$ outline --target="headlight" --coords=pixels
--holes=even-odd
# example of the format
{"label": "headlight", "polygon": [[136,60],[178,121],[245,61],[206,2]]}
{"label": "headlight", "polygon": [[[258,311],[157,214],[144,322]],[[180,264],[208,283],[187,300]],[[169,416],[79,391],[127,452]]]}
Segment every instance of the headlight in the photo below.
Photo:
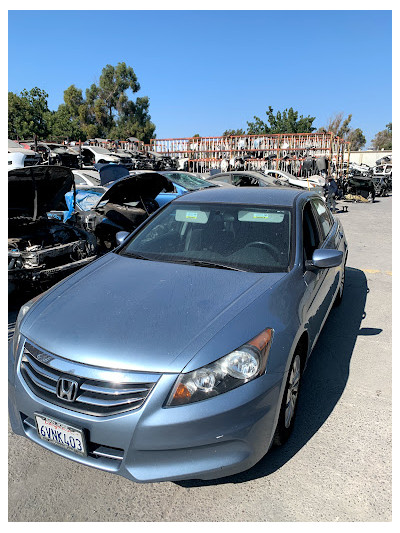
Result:
{"label": "headlight", "polygon": [[274,331],[267,328],[254,338],[237,349],[211,364],[196,370],[179,376],[173,388],[166,404],[168,406],[176,406],[201,401],[218,395],[231,390],[252,380],[265,373],[266,365]]}
{"label": "headlight", "polygon": [[23,319],[28,312],[32,306],[43,294],[40,294],[27,302],[21,307],[17,317],[13,337],[13,354],[15,358],[20,340],[20,326]]}

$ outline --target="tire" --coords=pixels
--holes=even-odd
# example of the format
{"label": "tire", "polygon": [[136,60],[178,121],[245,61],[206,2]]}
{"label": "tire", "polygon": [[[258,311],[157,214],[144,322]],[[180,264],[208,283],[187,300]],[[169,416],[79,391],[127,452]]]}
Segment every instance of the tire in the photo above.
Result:
{"label": "tire", "polygon": [[280,409],[279,417],[275,433],[273,439],[273,445],[280,446],[284,444],[288,439],[292,431],[297,410],[297,401],[300,388],[300,383],[302,372],[302,362],[300,354],[295,353],[289,369],[287,379]]}

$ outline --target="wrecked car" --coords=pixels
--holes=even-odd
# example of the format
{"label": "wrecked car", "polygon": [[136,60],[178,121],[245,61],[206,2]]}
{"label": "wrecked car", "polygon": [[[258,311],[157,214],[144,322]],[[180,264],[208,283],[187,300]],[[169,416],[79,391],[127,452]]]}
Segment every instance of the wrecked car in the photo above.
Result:
{"label": "wrecked car", "polygon": [[57,166],[32,166],[28,168],[9,170],[8,183],[9,196],[8,219],[8,270],[9,292],[19,289],[45,288],[58,280],[90,262],[96,258],[96,239],[89,232],[63,222],[62,219],[67,208],[64,195],[74,187],[74,178],[70,169]]}
{"label": "wrecked car", "polygon": [[[307,182],[293,177],[286,172],[273,170],[263,173],[255,171],[236,171],[214,174],[206,179],[214,183],[221,183],[230,184],[239,187],[292,187],[302,189],[307,187]],[[312,190],[322,196],[324,195],[324,188],[316,183],[308,184]]]}
{"label": "wrecked car", "polygon": [[40,163],[41,159],[40,155],[34,151],[26,148],[17,142],[12,140],[8,139],[8,170],[12,170],[16,168],[22,168],[34,165],[38,165]]}
{"label": "wrecked car", "polygon": [[[77,211],[76,216],[76,224],[85,230],[93,233],[96,237],[100,252],[108,251],[117,245],[116,234],[120,231],[131,232],[137,227],[151,214],[160,207],[155,197],[163,190],[170,190],[171,184],[167,178],[156,172],[146,172],[141,174],[125,176],[113,182],[92,208],[87,211]],[[104,179],[101,184],[105,185]]]}
{"label": "wrecked car", "polygon": [[[126,156],[119,155],[109,150],[99,146],[82,146],[81,149],[82,165],[85,167],[93,167],[97,163],[104,163],[102,164],[111,163],[129,165],[131,164],[131,158],[126,155]],[[79,148],[75,147],[75,150],[79,150]]]}
{"label": "wrecked car", "polygon": [[348,177],[344,181],[344,199],[351,200],[357,200],[357,197],[366,200],[374,201],[376,193],[374,182],[372,178],[367,176],[355,175],[349,171]]}
{"label": "wrecked car", "polygon": [[312,189],[321,194],[321,187],[323,188],[325,185],[325,180],[322,176],[314,175],[307,177],[299,176],[301,177],[296,177],[289,173],[284,171],[278,170],[270,170],[266,169],[263,173],[267,176],[270,176],[275,178],[281,182],[286,182],[293,186],[294,186],[310,190]]}
{"label": "wrecked car", "polygon": [[63,144],[39,142],[35,144],[34,142],[29,142],[28,144],[32,150],[36,150],[40,154],[43,164],[63,166],[71,168],[79,168],[80,164],[80,157],[74,150]]}

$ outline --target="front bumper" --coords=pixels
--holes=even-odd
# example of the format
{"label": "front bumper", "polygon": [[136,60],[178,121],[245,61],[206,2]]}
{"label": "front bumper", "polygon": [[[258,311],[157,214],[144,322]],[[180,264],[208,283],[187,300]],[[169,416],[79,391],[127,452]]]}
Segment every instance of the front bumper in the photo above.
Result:
{"label": "front bumper", "polygon": [[[164,374],[160,379],[141,408],[118,415],[99,417],[86,415],[54,405],[35,396],[23,380],[13,357],[10,342],[9,357],[9,414],[13,431],[60,455],[80,463],[118,474],[133,481],[146,482],[191,479],[213,479],[230,475],[246,470],[258,462],[269,449],[275,428],[283,378],[282,374],[267,374],[243,386],[217,397],[190,405],[168,408],[162,407],[176,379],[177,374]],[[85,458],[39,438],[34,424],[34,413],[39,413],[84,430],[89,452]]]}

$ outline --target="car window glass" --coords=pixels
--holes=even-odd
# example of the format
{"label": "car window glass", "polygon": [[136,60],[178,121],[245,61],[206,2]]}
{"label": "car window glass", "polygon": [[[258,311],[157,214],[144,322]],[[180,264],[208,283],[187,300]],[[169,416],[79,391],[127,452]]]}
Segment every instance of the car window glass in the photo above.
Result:
{"label": "car window glass", "polygon": [[326,238],[333,224],[333,222],[330,214],[329,214],[323,201],[318,199],[311,199],[312,202],[316,210],[323,233],[324,239]]}
{"label": "car window glass", "polygon": [[279,208],[223,204],[195,204],[173,203],[155,217],[138,233],[133,237],[119,253],[126,256],[138,254],[152,260],[178,263],[195,261],[212,262],[253,272],[284,272],[288,270],[290,262],[291,238],[291,210],[287,208]]}
{"label": "car window glass", "polygon": [[226,183],[231,184],[231,177],[227,175],[222,175],[224,176],[218,176],[214,178],[213,178],[212,182],[215,178],[215,181],[218,181]]}
{"label": "car window glass", "polygon": [[171,181],[184,188],[190,191],[192,191],[212,186],[211,184],[201,178],[187,173],[173,172],[164,173]]}
{"label": "car window glass", "polygon": [[303,240],[304,260],[311,260],[314,251],[319,247],[320,243],[320,237],[317,224],[309,201],[304,208],[303,213]]}
{"label": "car window glass", "polygon": [[250,176],[241,174],[235,174],[233,175],[232,176],[232,184],[239,187],[250,186],[252,185],[252,179]]}

